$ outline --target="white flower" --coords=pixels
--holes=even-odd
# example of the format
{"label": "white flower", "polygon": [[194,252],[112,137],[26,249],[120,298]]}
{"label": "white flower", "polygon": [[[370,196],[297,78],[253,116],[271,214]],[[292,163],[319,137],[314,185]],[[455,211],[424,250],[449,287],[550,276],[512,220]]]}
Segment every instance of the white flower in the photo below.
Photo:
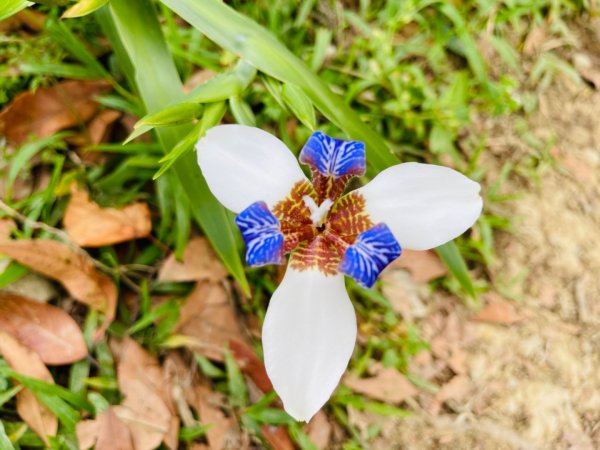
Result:
{"label": "white flower", "polygon": [[284,264],[286,252],[291,254],[286,274],[270,301],[263,327],[262,339],[267,372],[288,413],[296,419],[308,421],[331,396],[345,370],[354,348],[356,336],[356,317],[344,285],[344,273],[364,286],[371,287],[382,269],[401,254],[401,248],[423,250],[438,246],[460,235],[474,223],[481,213],[482,205],[478,184],[454,170],[436,165],[405,163],[388,168],[363,187],[344,195],[346,184],[352,176],[365,174],[365,144],[353,141],[342,141],[315,131],[300,153],[300,161],[311,167],[312,183],[306,178],[294,156],[279,139],[260,129],[241,125],[223,125],[210,129],[197,145],[198,162],[211,191],[224,206],[238,214],[236,220],[246,243],[248,265]]}

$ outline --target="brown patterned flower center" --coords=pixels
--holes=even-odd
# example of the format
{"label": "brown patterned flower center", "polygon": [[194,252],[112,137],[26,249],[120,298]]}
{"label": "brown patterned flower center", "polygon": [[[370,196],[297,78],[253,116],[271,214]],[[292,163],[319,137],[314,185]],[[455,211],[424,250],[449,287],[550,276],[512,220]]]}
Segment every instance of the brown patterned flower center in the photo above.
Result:
{"label": "brown patterned flower center", "polygon": [[[273,213],[280,223],[281,230],[285,238],[284,249],[285,253],[292,252],[290,259],[290,266],[301,271],[316,267],[323,273],[327,275],[334,275],[338,273],[338,267],[347,248],[355,242],[357,235],[374,226],[365,211],[365,198],[355,191],[339,198],[344,189],[339,187],[339,183],[331,183],[330,187],[335,185],[335,198],[330,197],[324,193],[331,194],[331,190],[322,189],[320,196],[311,183],[305,180],[295,184],[288,196],[273,207]],[[316,226],[311,217],[311,210],[304,199],[305,195],[313,199],[316,205],[320,205],[328,198],[334,201],[321,225]]]}

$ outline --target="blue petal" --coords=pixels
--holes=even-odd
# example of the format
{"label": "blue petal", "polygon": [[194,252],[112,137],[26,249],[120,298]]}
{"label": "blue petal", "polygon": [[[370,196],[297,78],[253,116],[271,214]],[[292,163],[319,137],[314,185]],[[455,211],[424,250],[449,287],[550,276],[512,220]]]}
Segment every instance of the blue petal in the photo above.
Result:
{"label": "blue petal", "polygon": [[359,284],[368,288],[372,287],[380,273],[388,264],[401,255],[402,250],[387,225],[381,223],[358,235],[354,244],[347,249],[343,257],[339,270],[343,273],[351,277]]}
{"label": "blue petal", "polygon": [[269,210],[265,202],[259,202],[254,203],[241,212],[235,219],[235,221],[241,231],[246,247],[246,261],[249,266],[260,266],[268,264],[282,264],[284,261],[284,236],[280,229],[278,220]]}
{"label": "blue petal", "polygon": [[365,147],[364,143],[357,141],[346,141],[330,137],[319,131],[315,131],[311,136],[301,151],[299,159],[303,163],[307,164],[320,173],[325,176],[332,176],[338,178],[347,175],[361,175],[365,174],[366,164]]}

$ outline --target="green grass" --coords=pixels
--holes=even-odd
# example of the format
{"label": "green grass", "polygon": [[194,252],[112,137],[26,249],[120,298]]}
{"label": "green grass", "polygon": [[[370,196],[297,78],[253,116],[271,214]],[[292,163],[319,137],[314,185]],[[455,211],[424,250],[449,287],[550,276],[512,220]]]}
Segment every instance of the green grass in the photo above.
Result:
{"label": "green grass", "polygon": [[[238,307],[262,321],[266,304],[276,285],[276,269],[248,269],[243,266],[241,243],[230,214],[218,204],[199,175],[191,145],[213,124],[223,120],[256,125],[272,131],[296,152],[315,128],[339,136],[349,136],[366,141],[370,166],[367,178],[397,161],[421,161],[451,165],[479,182],[485,180],[486,170],[479,161],[487,136],[477,134],[472,122],[476,114],[503,115],[530,111],[526,89],[546,85],[557,72],[577,75],[568,63],[550,51],[537,58],[530,74],[523,71],[521,48],[529,30],[546,20],[555,37],[569,35],[569,18],[588,13],[588,3],[568,0],[435,2],[430,0],[384,1],[361,0],[351,9],[332,2],[278,0],[250,2],[233,0],[230,8],[216,0],[111,0],[109,5],[79,19],[59,20],[67,6],[37,5],[31,8],[49,15],[41,33],[5,34],[0,41],[0,72],[10,75],[0,78],[0,105],[5,105],[21,91],[67,79],[107,78],[114,91],[98,100],[105,106],[138,116],[139,133],[148,132],[152,143],[103,144],[92,149],[108,157],[101,165],[85,166],[70,158],[64,134],[29,142],[11,152],[1,149],[0,167],[9,185],[29,175],[34,157],[50,170],[48,186],[23,199],[12,200],[10,193],[3,200],[30,220],[60,228],[70,183],[75,180],[89,187],[95,200],[102,205],[122,205],[139,198],[147,201],[156,213],[153,230],[156,239],[93,250],[92,256],[107,266],[121,270],[140,290],[140,313],[132,318],[122,303],[108,335],[130,335],[159,355],[170,342],[182,298],[190,292],[185,283],[158,284],[144,268],[158,266],[170,248],[181,255],[193,230],[199,230],[208,237],[242,291],[251,296]],[[59,385],[54,387],[17,375],[0,362],[0,448],[41,447],[42,443],[18,418],[14,403],[18,382],[31,389],[59,418],[62,426],[52,448],[75,448],[73,428],[83,412],[94,415],[121,400],[116,383],[115,365],[105,339],[93,345],[88,339],[99,319],[94,312],[80,317],[91,351],[91,359],[51,370]],[[356,348],[349,370],[360,376],[374,360],[407,373],[409,360],[427,346],[414,325],[403,323],[379,290],[363,290],[350,281],[349,289],[359,316],[369,330],[364,344]],[[484,274],[473,280],[472,273],[485,274],[485,267],[494,263],[494,235],[511,227],[510,219],[485,210],[473,232],[438,250],[441,258],[451,269],[451,275],[433,285],[468,300],[494,287]],[[251,406],[246,384],[231,354],[221,366],[200,358],[197,364],[238,413],[243,429],[260,439],[262,424],[283,424],[300,448],[314,448],[305,433],[284,412],[271,406],[272,395]],[[367,444],[347,418],[347,406],[385,416],[406,416],[406,410],[358,396],[342,386],[329,403],[328,410],[346,432],[345,449],[365,448]],[[508,201],[501,186],[516,167],[508,161],[497,182],[483,191],[485,205]],[[180,85],[201,68],[213,70],[220,75],[184,96]],[[531,176],[549,160],[543,144],[533,142],[537,156],[519,167]],[[204,424],[181,429],[181,442],[191,442],[207,433]],[[2,285],[22,276],[26,270],[13,263],[0,277]],[[484,41],[491,47],[496,71],[479,51]],[[151,296],[168,293],[176,296],[170,301],[152,307]],[[17,238],[43,235],[24,223]],[[92,9],[103,3],[91,1],[80,6]]]}

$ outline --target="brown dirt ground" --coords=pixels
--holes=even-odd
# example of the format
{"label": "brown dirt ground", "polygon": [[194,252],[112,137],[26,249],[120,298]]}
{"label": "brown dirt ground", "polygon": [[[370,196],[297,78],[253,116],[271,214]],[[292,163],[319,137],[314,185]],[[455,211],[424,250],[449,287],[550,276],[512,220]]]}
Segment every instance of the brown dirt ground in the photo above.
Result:
{"label": "brown dirt ground", "polygon": [[[366,431],[368,425],[379,424],[382,430],[379,438],[371,442],[371,449],[554,449],[587,450],[600,449],[600,276],[600,92],[583,83],[579,84],[559,76],[551,86],[539,94],[539,109],[528,118],[481,119],[481,129],[489,136],[488,147],[481,164],[491,169],[485,184],[492,186],[506,160],[515,163],[515,171],[503,188],[505,194],[518,194],[516,200],[488,206],[489,210],[510,217],[515,224],[515,233],[500,235],[496,242],[497,261],[490,269],[489,275],[501,300],[515,307],[515,318],[523,319],[509,325],[482,323],[471,320],[473,313],[456,299],[435,294],[421,303],[427,308],[415,317],[432,349],[417,356],[410,372],[443,387],[438,393],[422,393],[409,406],[418,413],[413,418],[389,421],[373,415],[354,412],[351,417],[358,428]],[[548,144],[547,149],[530,147],[528,137],[516,131],[525,119],[527,135]]]}

